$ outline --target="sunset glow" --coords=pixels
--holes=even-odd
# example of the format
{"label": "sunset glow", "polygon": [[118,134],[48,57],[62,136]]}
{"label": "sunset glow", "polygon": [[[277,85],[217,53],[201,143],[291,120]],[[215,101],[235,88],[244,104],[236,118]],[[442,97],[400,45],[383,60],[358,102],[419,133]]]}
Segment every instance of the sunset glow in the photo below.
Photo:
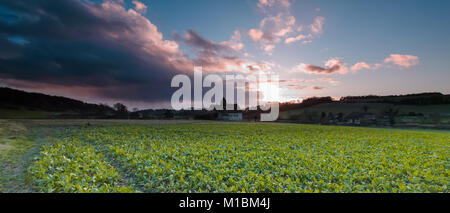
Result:
{"label": "sunset glow", "polygon": [[134,0],[62,0],[57,2],[35,1],[25,4],[20,1],[3,1],[0,5],[0,85],[24,90],[71,97],[95,103],[113,103],[117,101],[141,108],[167,107],[173,90],[170,86],[170,79],[177,74],[193,75],[193,66],[202,66],[205,73],[241,73],[246,75],[259,72],[272,73],[280,77],[277,100],[282,102],[302,99],[314,96],[324,96],[339,97],[351,95],[390,95],[420,92],[436,92],[449,93],[447,65],[450,33],[448,26],[450,3],[408,0],[376,2],[376,9],[373,1],[352,1],[345,5],[332,0],[323,1],[263,0],[242,1],[238,0],[215,2],[200,0],[185,2]]}

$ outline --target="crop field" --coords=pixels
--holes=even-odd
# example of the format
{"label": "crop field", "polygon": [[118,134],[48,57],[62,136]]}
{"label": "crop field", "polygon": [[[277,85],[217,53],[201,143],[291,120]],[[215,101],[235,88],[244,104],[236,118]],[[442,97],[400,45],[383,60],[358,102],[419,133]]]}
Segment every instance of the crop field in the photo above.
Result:
{"label": "crop field", "polygon": [[87,126],[74,128],[66,128],[55,141],[40,146],[37,157],[32,160],[26,172],[27,179],[36,191],[43,192],[440,192],[449,193],[450,158],[450,134],[446,132],[322,126],[281,124],[208,123],[202,124],[140,125]]}

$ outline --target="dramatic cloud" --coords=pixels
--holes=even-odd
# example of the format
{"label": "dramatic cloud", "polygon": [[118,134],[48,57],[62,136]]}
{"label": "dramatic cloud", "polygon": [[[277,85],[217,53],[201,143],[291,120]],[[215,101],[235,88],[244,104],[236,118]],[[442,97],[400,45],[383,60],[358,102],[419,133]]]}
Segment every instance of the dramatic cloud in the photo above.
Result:
{"label": "dramatic cloud", "polygon": [[398,66],[407,68],[413,66],[418,65],[419,63],[419,58],[418,56],[408,55],[395,54],[391,54],[390,57],[387,58],[383,61],[386,63],[392,63],[398,65]]}
{"label": "dramatic cloud", "polygon": [[[121,100],[125,102],[162,102],[170,100],[173,90],[170,86],[171,77],[181,73],[191,75],[194,65],[202,66],[205,72],[215,72],[234,71],[246,73],[253,72],[271,72],[271,64],[264,62],[256,62],[242,58],[244,45],[241,41],[241,34],[238,29],[233,33],[228,41],[216,42],[206,39],[193,30],[188,30],[183,37],[175,33],[175,41],[167,40],[153,23],[140,13],[145,7],[134,1],[134,8],[126,9],[122,1],[105,1],[101,3],[73,0],[63,0],[52,2],[39,0],[29,3],[18,1],[10,1],[0,4],[17,17],[17,22],[12,23],[0,21],[0,83],[4,85],[44,92],[53,91],[59,95],[87,98],[95,97],[99,100]],[[195,54],[192,58],[179,49],[179,44],[184,44],[191,48]],[[269,45],[267,49],[274,48]]]}
{"label": "dramatic cloud", "polygon": [[371,69],[371,66],[365,62],[359,62],[357,63],[351,67],[352,72],[353,71],[357,71],[363,69]]}
{"label": "dramatic cloud", "polygon": [[236,71],[239,72],[248,72],[253,71],[260,67],[260,64],[252,61],[242,59],[239,55],[246,55],[241,51],[244,45],[240,41],[241,36],[239,31],[235,31],[230,40],[217,43],[201,37],[198,33],[193,30],[188,30],[183,38],[175,32],[174,36],[175,40],[189,46],[195,51],[196,55],[192,60],[194,64],[202,66],[204,71],[211,72]]}
{"label": "dramatic cloud", "polygon": [[186,44],[190,46],[194,47],[198,49],[202,49],[203,51],[212,52],[222,52],[220,51],[228,52],[232,52],[233,48],[225,44],[218,44],[211,41],[203,38],[198,33],[193,30],[188,30],[183,38],[180,36],[176,32],[174,36],[176,41],[184,42]]}
{"label": "dramatic cloud", "polygon": [[[180,51],[177,42],[164,39],[158,28],[134,9],[125,9],[122,4],[111,1],[106,1],[102,3],[96,3],[74,0],[47,1],[43,0],[27,1],[16,0],[14,1],[2,1],[0,5],[15,17],[16,22],[5,22],[0,20],[0,41],[2,45],[0,53],[0,78],[3,84],[14,86],[26,86],[30,88],[37,82],[48,87],[59,88],[64,87],[73,94],[78,93],[82,96],[83,91],[76,89],[81,87],[90,88],[90,92],[97,94],[101,98],[108,98],[129,101],[164,101],[169,99],[171,94],[170,81],[175,74],[192,72],[193,62]],[[19,44],[10,39],[15,37],[20,37],[28,43]]]}
{"label": "dramatic cloud", "polygon": [[265,62],[256,62],[242,57],[248,54],[242,51],[244,45],[241,41],[241,35],[239,30],[235,30],[229,41],[215,42],[201,37],[198,33],[193,30],[188,30],[183,37],[175,33],[174,36],[175,40],[190,47],[196,55],[192,60],[193,64],[200,66],[200,64],[205,72],[220,72],[229,71],[245,73],[258,72],[270,72],[272,68],[273,64]]}
{"label": "dramatic cloud", "polygon": [[312,74],[336,74],[334,73],[341,74],[346,74],[348,71],[346,64],[339,59],[335,58],[329,60],[325,63],[325,67],[318,66],[309,64],[301,64],[296,67],[294,71],[299,71]]}

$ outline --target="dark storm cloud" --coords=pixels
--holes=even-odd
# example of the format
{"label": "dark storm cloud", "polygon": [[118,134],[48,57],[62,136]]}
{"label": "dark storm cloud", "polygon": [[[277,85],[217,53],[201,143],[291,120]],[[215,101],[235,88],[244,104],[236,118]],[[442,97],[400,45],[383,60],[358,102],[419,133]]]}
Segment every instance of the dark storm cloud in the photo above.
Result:
{"label": "dark storm cloud", "polygon": [[[103,98],[114,98],[123,100],[144,101],[168,101],[171,95],[170,80],[175,74],[191,72],[192,62],[181,53],[176,42],[163,39],[162,35],[150,21],[134,10],[126,10],[121,4],[106,0],[102,4],[76,0],[60,0],[56,1],[38,0],[31,1],[19,0],[0,1],[0,79],[5,83],[32,87],[34,83],[51,86],[60,87],[84,86],[91,88]],[[11,38],[19,38],[23,43],[14,42]],[[209,45],[197,40],[198,45]]]}
{"label": "dark storm cloud", "polygon": [[313,86],[313,88],[312,86],[313,90],[320,90],[324,89],[324,87],[318,86]]}
{"label": "dark storm cloud", "polygon": [[[205,71],[219,72],[228,71],[232,67],[239,67],[245,63],[252,63],[242,59],[239,55],[241,54],[237,48],[233,48],[233,42],[228,41],[224,42],[217,43],[210,40],[206,39],[199,35],[196,31],[192,30],[187,30],[184,37],[175,32],[174,36],[174,40],[178,42],[186,45],[190,47],[196,54],[192,60],[194,64],[202,66]],[[241,41],[233,41],[238,43]]]}
{"label": "dark storm cloud", "polygon": [[325,67],[324,67],[308,64],[300,66],[300,69],[307,73],[324,74],[335,74],[333,73],[343,74],[347,73],[348,70],[345,64],[345,63],[338,59],[334,58],[329,60],[325,63]]}
{"label": "dark storm cloud", "polygon": [[324,73],[328,74],[333,73],[338,70],[340,69],[340,65],[335,65],[331,67],[327,68],[319,67],[321,66],[311,65],[307,65],[305,68],[307,71],[315,73]]}
{"label": "dark storm cloud", "polygon": [[200,36],[196,31],[192,30],[188,30],[186,33],[184,38],[179,35],[179,34],[175,33],[174,37],[176,41],[179,41],[184,43],[190,46],[201,49],[204,51],[209,52],[214,52],[214,53],[222,51],[228,52],[232,52],[233,50],[232,48],[226,45],[220,44],[215,43]]}

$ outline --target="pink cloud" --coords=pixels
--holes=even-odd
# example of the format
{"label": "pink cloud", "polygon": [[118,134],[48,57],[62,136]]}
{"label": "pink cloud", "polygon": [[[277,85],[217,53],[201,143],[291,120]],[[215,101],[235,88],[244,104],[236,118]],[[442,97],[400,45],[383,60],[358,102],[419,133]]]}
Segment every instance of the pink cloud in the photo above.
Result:
{"label": "pink cloud", "polygon": [[[296,20],[294,16],[291,15],[290,10],[291,3],[287,0],[259,0],[257,6],[262,9],[263,13],[268,15],[260,21],[259,28],[253,28],[248,31],[248,36],[254,41],[259,43],[261,49],[267,54],[271,55],[277,43],[284,40],[284,44],[288,44],[303,40],[301,44],[307,44],[311,43],[314,36],[322,33],[325,20],[325,18],[320,16],[316,17],[313,23],[309,25],[310,33],[306,34],[298,34],[303,30],[303,26],[296,24]],[[298,35],[291,35],[296,31]]]}
{"label": "pink cloud", "polygon": [[[241,34],[239,30],[235,30],[230,40],[216,43],[201,36],[195,31],[193,30],[188,30],[183,38],[175,32],[175,40],[187,45],[197,54],[192,60],[194,64],[202,66],[204,72],[217,72],[232,71],[246,73],[259,71],[264,72],[270,70],[270,64],[263,62],[256,62],[240,57],[242,55],[247,55],[242,51],[243,45],[241,42]],[[275,46],[268,46],[265,50],[269,52],[272,51]]]}
{"label": "pink cloud", "polygon": [[324,89],[324,87],[318,86],[313,86],[312,89],[315,90],[320,90]]}
{"label": "pink cloud", "polygon": [[263,28],[268,25],[272,23],[273,27],[286,26],[291,26],[295,25],[296,20],[294,16],[293,16],[288,13],[284,12],[280,12],[275,16],[271,15],[261,20],[260,24],[260,28]]}
{"label": "pink cloud", "polygon": [[326,82],[330,84],[335,86],[339,84],[340,82],[335,80],[331,78],[319,78],[321,79],[317,79],[322,82]]}
{"label": "pink cloud", "polygon": [[399,67],[408,68],[415,65],[419,64],[419,57],[411,55],[392,54],[381,63],[377,63],[371,65],[365,62],[359,62],[353,65],[351,68],[352,71],[356,71],[364,69],[370,69],[374,70],[379,69],[383,67],[387,67],[387,63],[392,63],[399,66]]}
{"label": "pink cloud", "polygon": [[291,4],[289,0],[259,0],[257,5],[262,11],[266,16],[260,22],[258,28],[253,28],[248,31],[248,35],[253,41],[258,42],[259,46],[266,54],[271,55],[274,49],[276,44],[283,40],[293,32],[296,31],[301,31],[301,26],[296,26],[296,21],[295,17],[291,15],[290,11],[289,11]]}
{"label": "pink cloud", "polygon": [[314,23],[310,25],[310,30],[315,34],[321,34],[323,31],[323,27],[325,20],[325,18],[320,16],[319,16],[315,18]]}
{"label": "pink cloud", "polygon": [[244,44],[241,41],[241,34],[239,30],[235,30],[235,31],[230,40],[228,41],[221,42],[222,45],[228,46],[235,50],[236,51],[240,51],[244,48]]}
{"label": "pink cloud", "polygon": [[290,7],[291,4],[290,4],[289,0],[259,0],[258,4],[257,5],[259,8],[272,7],[276,5],[279,5],[283,7]]}
{"label": "pink cloud", "polygon": [[320,82],[324,82],[328,83],[332,85],[336,85],[339,84],[339,81],[337,81],[331,78],[326,78],[308,79],[296,78],[292,78],[290,79],[281,79],[280,78],[279,83],[305,83]]}
{"label": "pink cloud", "polygon": [[290,79],[281,79],[280,78],[279,83],[283,83],[298,82],[296,83],[300,82],[304,82],[308,81],[304,79],[299,79],[294,78]]}
{"label": "pink cloud", "polygon": [[[293,32],[293,28],[299,28],[295,26],[296,18],[291,15],[287,12],[279,12],[276,16],[270,15],[261,20],[259,28],[260,40],[264,40],[264,42],[268,42],[277,43],[281,40],[279,39],[286,36],[290,33]],[[261,31],[263,33],[261,36]]]}
{"label": "pink cloud", "polygon": [[306,35],[301,34],[295,37],[290,37],[286,39],[285,40],[285,44],[287,44],[302,40],[308,37],[304,36]]}
{"label": "pink cloud", "polygon": [[127,40],[134,41],[134,43],[138,43],[142,50],[149,53],[161,52],[166,54],[170,54],[174,56],[180,54],[181,52],[178,45],[175,41],[168,40],[164,40],[161,32],[159,32],[158,27],[153,24],[146,18],[133,10],[126,10],[122,5],[112,2],[106,1],[98,7],[93,7],[89,8],[93,14],[111,23],[116,22],[126,24],[129,32],[115,32],[117,31],[106,32],[107,35],[116,40]]}
{"label": "pink cloud", "polygon": [[311,74],[336,74],[334,73],[341,74],[346,74],[348,71],[348,67],[347,69],[346,64],[339,59],[335,58],[332,58],[325,63],[325,67],[318,66],[309,64],[301,64],[297,66],[296,71],[299,71]]}
{"label": "pink cloud", "polygon": [[140,13],[143,14],[145,14],[147,9],[147,6],[141,2],[140,2],[137,0],[133,0],[132,2],[135,6],[135,10]]}
{"label": "pink cloud", "polygon": [[256,5],[261,8],[268,6],[272,6],[274,4],[275,0],[259,0],[258,4]]}
{"label": "pink cloud", "polygon": [[283,28],[278,31],[279,32],[274,33],[275,36],[279,37],[283,37],[287,35],[288,33],[292,32],[292,27],[288,26],[290,27]]}
{"label": "pink cloud", "polygon": [[355,64],[351,67],[352,72],[353,71],[357,71],[363,69],[371,69],[371,66],[365,62],[359,62]]}
{"label": "pink cloud", "polygon": [[371,67],[373,67],[373,69],[378,69],[382,67],[384,65],[380,63],[377,63]]}
{"label": "pink cloud", "polygon": [[257,29],[250,29],[248,32],[249,37],[254,41],[258,41],[262,40],[264,34],[261,30]]}
{"label": "pink cloud", "polygon": [[280,4],[285,7],[290,7],[290,3],[289,0],[280,0]]}
{"label": "pink cloud", "polygon": [[302,90],[307,88],[307,86],[301,85],[291,84],[289,84],[284,87],[287,87],[288,89],[297,90]]}
{"label": "pink cloud", "polygon": [[395,54],[391,54],[390,57],[386,58],[384,61],[384,63],[392,63],[398,65],[398,66],[407,68],[413,66],[418,65],[419,63],[419,58],[418,56],[408,55]]}
{"label": "pink cloud", "polygon": [[275,47],[275,45],[267,44],[268,45],[263,45],[263,50],[270,55],[271,55],[271,54]]}

